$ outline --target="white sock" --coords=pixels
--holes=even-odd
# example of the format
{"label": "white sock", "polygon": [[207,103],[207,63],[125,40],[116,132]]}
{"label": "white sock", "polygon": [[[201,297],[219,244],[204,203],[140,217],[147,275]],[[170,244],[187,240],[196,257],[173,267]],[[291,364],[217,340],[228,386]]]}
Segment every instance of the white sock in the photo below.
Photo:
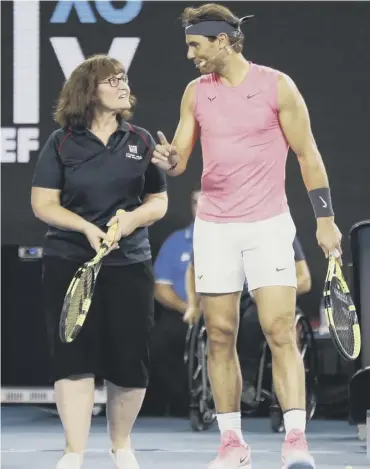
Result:
{"label": "white sock", "polygon": [[219,428],[221,435],[227,431],[234,431],[242,442],[244,442],[241,430],[241,412],[233,412],[231,413],[225,413],[217,414],[217,420]]}
{"label": "white sock", "polygon": [[293,410],[289,410],[284,413],[284,423],[286,432],[286,436],[293,429],[299,430],[303,432],[305,432],[306,424],[306,411],[301,409],[291,409]]}

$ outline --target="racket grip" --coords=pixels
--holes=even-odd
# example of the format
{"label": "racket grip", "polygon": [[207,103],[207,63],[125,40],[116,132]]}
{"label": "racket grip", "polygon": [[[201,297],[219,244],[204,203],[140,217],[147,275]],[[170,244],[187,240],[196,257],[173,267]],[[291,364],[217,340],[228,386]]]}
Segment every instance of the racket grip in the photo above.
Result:
{"label": "racket grip", "polygon": [[[113,240],[115,236],[118,227],[118,223],[116,222],[110,227],[107,233],[108,237],[109,240]],[[124,212],[124,210],[120,209],[116,211],[116,216],[120,215],[119,214]]]}

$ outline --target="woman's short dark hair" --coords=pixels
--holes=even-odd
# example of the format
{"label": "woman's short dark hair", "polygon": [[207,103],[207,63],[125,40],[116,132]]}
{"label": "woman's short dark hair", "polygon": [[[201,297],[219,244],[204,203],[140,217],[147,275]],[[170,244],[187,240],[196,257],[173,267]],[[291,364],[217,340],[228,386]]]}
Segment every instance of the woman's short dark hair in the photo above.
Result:
{"label": "woman's short dark hair", "polygon": [[[206,21],[225,21],[236,29],[240,26],[240,19],[226,7],[222,5],[213,3],[207,3],[196,8],[192,7],[186,8],[181,16],[183,26],[190,24],[195,24]],[[244,36],[242,32],[237,36],[228,35],[230,45],[234,45],[234,50],[238,53],[242,52],[244,43]],[[217,38],[208,38],[213,41]]]}
{"label": "woman's short dark hair", "polygon": [[[76,126],[83,127],[91,127],[94,114],[94,110],[98,102],[97,91],[98,84],[111,76],[126,72],[119,61],[106,55],[95,55],[88,58],[77,67],[65,83],[60,93],[54,114],[54,119],[62,127]],[[117,113],[117,117],[121,117],[126,121],[132,116],[136,98],[130,94],[129,101],[132,107],[128,110],[123,110]]]}

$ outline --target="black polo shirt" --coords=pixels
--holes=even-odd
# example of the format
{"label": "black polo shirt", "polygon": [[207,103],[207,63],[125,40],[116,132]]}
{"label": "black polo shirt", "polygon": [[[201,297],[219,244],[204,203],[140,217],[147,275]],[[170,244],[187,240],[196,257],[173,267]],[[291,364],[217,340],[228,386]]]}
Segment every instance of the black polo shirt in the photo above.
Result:
{"label": "black polo shirt", "polygon": [[[146,130],[122,121],[105,146],[102,141],[86,128],[60,129],[52,133],[40,154],[33,178],[33,186],[61,190],[61,205],[107,232],[106,224],[119,208],[130,212],[140,206],[146,194],[158,193],[166,191],[166,175],[162,170],[150,162],[155,143],[151,135]],[[44,248],[44,255],[56,256],[81,262],[91,259],[95,253],[87,239],[82,233],[50,227],[45,237]],[[137,228],[131,235],[121,239],[119,250],[112,251],[103,261],[108,265],[123,265],[140,262],[151,258],[151,254],[147,227]]]}

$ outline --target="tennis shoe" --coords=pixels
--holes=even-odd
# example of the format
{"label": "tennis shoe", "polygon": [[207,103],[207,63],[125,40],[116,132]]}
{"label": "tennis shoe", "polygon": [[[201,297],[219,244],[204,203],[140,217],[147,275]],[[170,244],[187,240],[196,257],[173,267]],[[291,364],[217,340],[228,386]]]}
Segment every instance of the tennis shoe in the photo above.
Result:
{"label": "tennis shoe", "polygon": [[69,452],[71,453],[66,453],[58,462],[56,466],[56,469],[81,469],[82,465],[82,459],[81,454]]}
{"label": "tennis shoe", "polygon": [[309,454],[308,447],[304,432],[296,429],[292,429],[287,435],[282,448],[282,469],[315,469],[315,465],[313,457]]}
{"label": "tennis shoe", "polygon": [[251,456],[250,447],[240,440],[236,433],[233,431],[227,431],[222,434],[221,440],[221,444],[217,458],[209,465],[208,469],[251,469]]}
{"label": "tennis shoe", "polygon": [[114,469],[140,469],[139,465],[134,454],[134,451],[130,448],[122,449],[118,450],[114,453],[110,451],[111,456],[115,464]]}

